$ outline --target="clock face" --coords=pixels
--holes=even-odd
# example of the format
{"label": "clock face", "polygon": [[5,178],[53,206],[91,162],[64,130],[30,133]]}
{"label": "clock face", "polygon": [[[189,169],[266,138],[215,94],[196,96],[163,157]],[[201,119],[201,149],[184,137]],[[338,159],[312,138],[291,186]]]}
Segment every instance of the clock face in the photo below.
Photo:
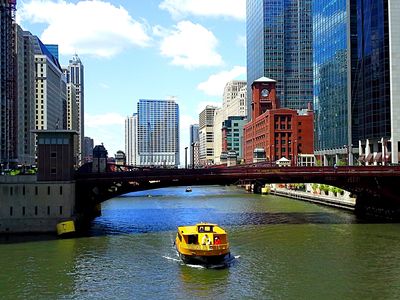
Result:
{"label": "clock face", "polygon": [[267,97],[269,95],[269,91],[267,89],[263,89],[261,92],[261,96],[263,97]]}

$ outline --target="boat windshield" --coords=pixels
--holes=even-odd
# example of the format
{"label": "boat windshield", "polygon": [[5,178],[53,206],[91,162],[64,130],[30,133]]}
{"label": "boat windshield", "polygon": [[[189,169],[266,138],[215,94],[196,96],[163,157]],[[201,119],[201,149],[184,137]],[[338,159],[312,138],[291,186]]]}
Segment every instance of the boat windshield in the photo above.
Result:
{"label": "boat windshield", "polygon": [[213,232],[213,226],[205,225],[202,225],[198,226],[198,232]]}

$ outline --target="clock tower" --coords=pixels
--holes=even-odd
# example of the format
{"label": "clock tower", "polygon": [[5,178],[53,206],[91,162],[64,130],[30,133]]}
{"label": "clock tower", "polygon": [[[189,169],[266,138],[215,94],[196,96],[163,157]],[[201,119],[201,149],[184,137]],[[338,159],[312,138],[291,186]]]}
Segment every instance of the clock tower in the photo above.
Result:
{"label": "clock tower", "polygon": [[272,79],[266,77],[262,77],[252,82],[252,120],[254,120],[259,116],[266,112],[268,110],[279,108],[279,104],[278,100],[276,96],[276,81]]}

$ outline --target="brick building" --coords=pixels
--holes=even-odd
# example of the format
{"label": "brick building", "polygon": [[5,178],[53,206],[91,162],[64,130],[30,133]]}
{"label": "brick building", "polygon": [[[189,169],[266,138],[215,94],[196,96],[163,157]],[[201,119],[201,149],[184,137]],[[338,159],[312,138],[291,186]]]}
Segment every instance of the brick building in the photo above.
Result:
{"label": "brick building", "polygon": [[283,157],[292,161],[292,165],[295,165],[299,154],[313,154],[313,139],[313,112],[310,104],[307,109],[299,110],[280,108],[279,100],[276,96],[276,81],[265,77],[261,77],[252,83],[252,121],[245,125],[244,130],[244,145],[245,151],[244,156],[246,164],[253,162],[254,153],[265,152],[265,161],[275,161]]}

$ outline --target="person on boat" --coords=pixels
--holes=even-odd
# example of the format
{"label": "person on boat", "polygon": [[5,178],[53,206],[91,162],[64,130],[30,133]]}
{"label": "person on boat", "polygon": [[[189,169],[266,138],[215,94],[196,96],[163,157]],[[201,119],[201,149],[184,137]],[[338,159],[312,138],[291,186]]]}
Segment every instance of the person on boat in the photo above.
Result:
{"label": "person on boat", "polygon": [[221,240],[220,240],[219,236],[216,236],[214,240],[214,244],[216,245],[220,245],[221,244]]}
{"label": "person on boat", "polygon": [[207,234],[205,234],[202,239],[202,245],[210,245],[211,242]]}
{"label": "person on boat", "polygon": [[204,227],[202,226],[199,227],[199,232],[204,232]]}

